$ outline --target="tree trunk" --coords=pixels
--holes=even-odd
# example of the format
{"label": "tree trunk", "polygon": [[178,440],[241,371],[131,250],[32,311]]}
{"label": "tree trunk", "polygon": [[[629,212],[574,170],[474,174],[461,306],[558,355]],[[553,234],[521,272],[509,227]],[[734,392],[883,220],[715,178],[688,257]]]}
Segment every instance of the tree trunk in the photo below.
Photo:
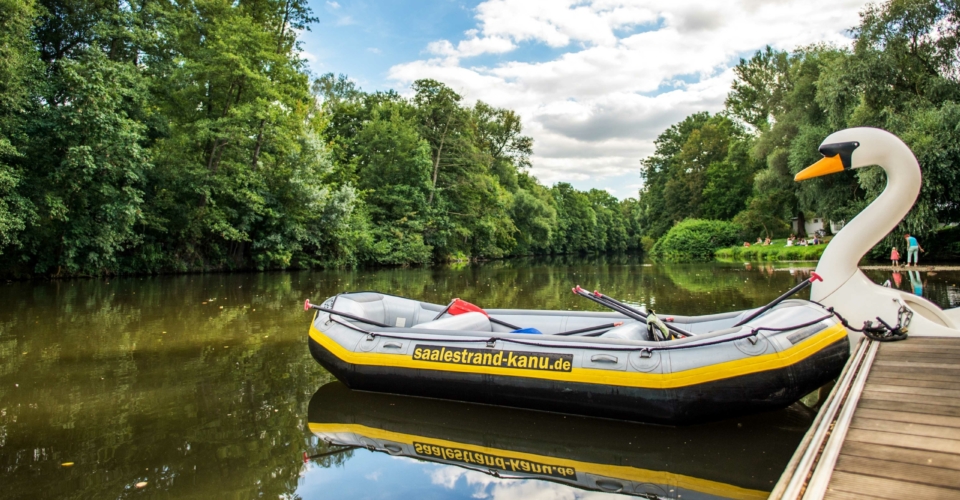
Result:
{"label": "tree trunk", "polygon": [[805,215],[803,211],[799,211],[797,217],[797,237],[806,237],[805,222]]}
{"label": "tree trunk", "polygon": [[432,188],[428,200],[428,205],[432,205],[432,202],[436,188],[437,180],[438,176],[439,164],[447,130],[449,123],[449,119],[445,124],[440,143],[435,157],[432,178]]}
{"label": "tree trunk", "polygon": [[259,156],[263,142],[263,134],[265,122],[265,119],[261,119],[258,129],[258,134],[257,134],[255,150],[253,156],[252,166],[252,170],[256,171],[257,169]]}

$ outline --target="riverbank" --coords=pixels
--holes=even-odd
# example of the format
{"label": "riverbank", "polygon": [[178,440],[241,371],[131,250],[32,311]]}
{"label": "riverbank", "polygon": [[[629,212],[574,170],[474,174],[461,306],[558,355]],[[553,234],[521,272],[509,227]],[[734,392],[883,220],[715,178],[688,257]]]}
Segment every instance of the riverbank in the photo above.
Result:
{"label": "riverbank", "polygon": [[714,256],[719,260],[738,261],[818,261],[826,247],[827,244],[803,246],[786,246],[786,239],[772,240],[771,245],[752,245],[748,247],[740,246],[723,248],[716,250]]}

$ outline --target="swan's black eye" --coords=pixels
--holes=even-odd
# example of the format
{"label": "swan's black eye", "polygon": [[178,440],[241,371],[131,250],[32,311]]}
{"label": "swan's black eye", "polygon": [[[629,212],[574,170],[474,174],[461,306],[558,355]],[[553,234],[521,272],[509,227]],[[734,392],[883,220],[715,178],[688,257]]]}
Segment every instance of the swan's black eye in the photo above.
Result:
{"label": "swan's black eye", "polygon": [[831,157],[839,155],[844,169],[847,170],[851,168],[851,157],[852,153],[861,143],[854,141],[852,142],[847,142],[827,144],[823,145],[819,148],[819,152],[826,157]]}

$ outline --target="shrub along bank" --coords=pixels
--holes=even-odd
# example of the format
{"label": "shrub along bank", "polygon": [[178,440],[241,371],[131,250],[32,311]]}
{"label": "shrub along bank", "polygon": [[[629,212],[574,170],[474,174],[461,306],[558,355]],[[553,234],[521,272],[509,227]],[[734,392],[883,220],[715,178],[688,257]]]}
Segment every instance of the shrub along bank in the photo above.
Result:
{"label": "shrub along bank", "polygon": [[654,259],[671,262],[685,262],[708,261],[713,259],[715,251],[719,248],[733,245],[740,240],[741,226],[725,221],[697,219],[687,219],[675,225],[661,238],[656,242],[651,251],[651,255]]}
{"label": "shrub along bank", "polygon": [[714,255],[718,259],[736,261],[818,261],[826,247],[826,244],[805,246],[785,246],[786,239],[772,240],[770,245],[765,246],[759,245],[753,245],[749,247],[739,246],[733,246],[717,249]]}

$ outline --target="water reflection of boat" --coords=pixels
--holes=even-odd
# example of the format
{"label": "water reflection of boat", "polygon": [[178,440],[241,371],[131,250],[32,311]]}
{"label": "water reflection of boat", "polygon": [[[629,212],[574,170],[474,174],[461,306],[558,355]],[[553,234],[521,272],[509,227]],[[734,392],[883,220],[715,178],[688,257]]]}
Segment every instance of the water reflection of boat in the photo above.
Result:
{"label": "water reflection of boat", "polygon": [[[756,317],[761,311],[752,310],[702,316],[664,316],[661,329],[624,309],[616,313],[509,309],[451,315],[444,306],[373,292],[337,294],[317,308],[309,332],[309,347],[315,359],[341,381],[354,389],[459,400],[574,414],[682,425],[783,408],[838,376],[850,354],[847,332],[831,312],[810,301],[786,300]],[[520,327],[536,329],[538,334],[521,333]]]}
{"label": "water reflection of boat", "polygon": [[558,482],[589,490],[616,492],[649,498],[705,499],[720,498],[766,498],[810,423],[810,415],[796,407],[765,415],[684,428],[664,427],[447,401],[353,391],[336,381],[320,388],[309,404],[309,430],[329,444],[362,447],[375,451],[461,467],[506,478],[530,478]]}

